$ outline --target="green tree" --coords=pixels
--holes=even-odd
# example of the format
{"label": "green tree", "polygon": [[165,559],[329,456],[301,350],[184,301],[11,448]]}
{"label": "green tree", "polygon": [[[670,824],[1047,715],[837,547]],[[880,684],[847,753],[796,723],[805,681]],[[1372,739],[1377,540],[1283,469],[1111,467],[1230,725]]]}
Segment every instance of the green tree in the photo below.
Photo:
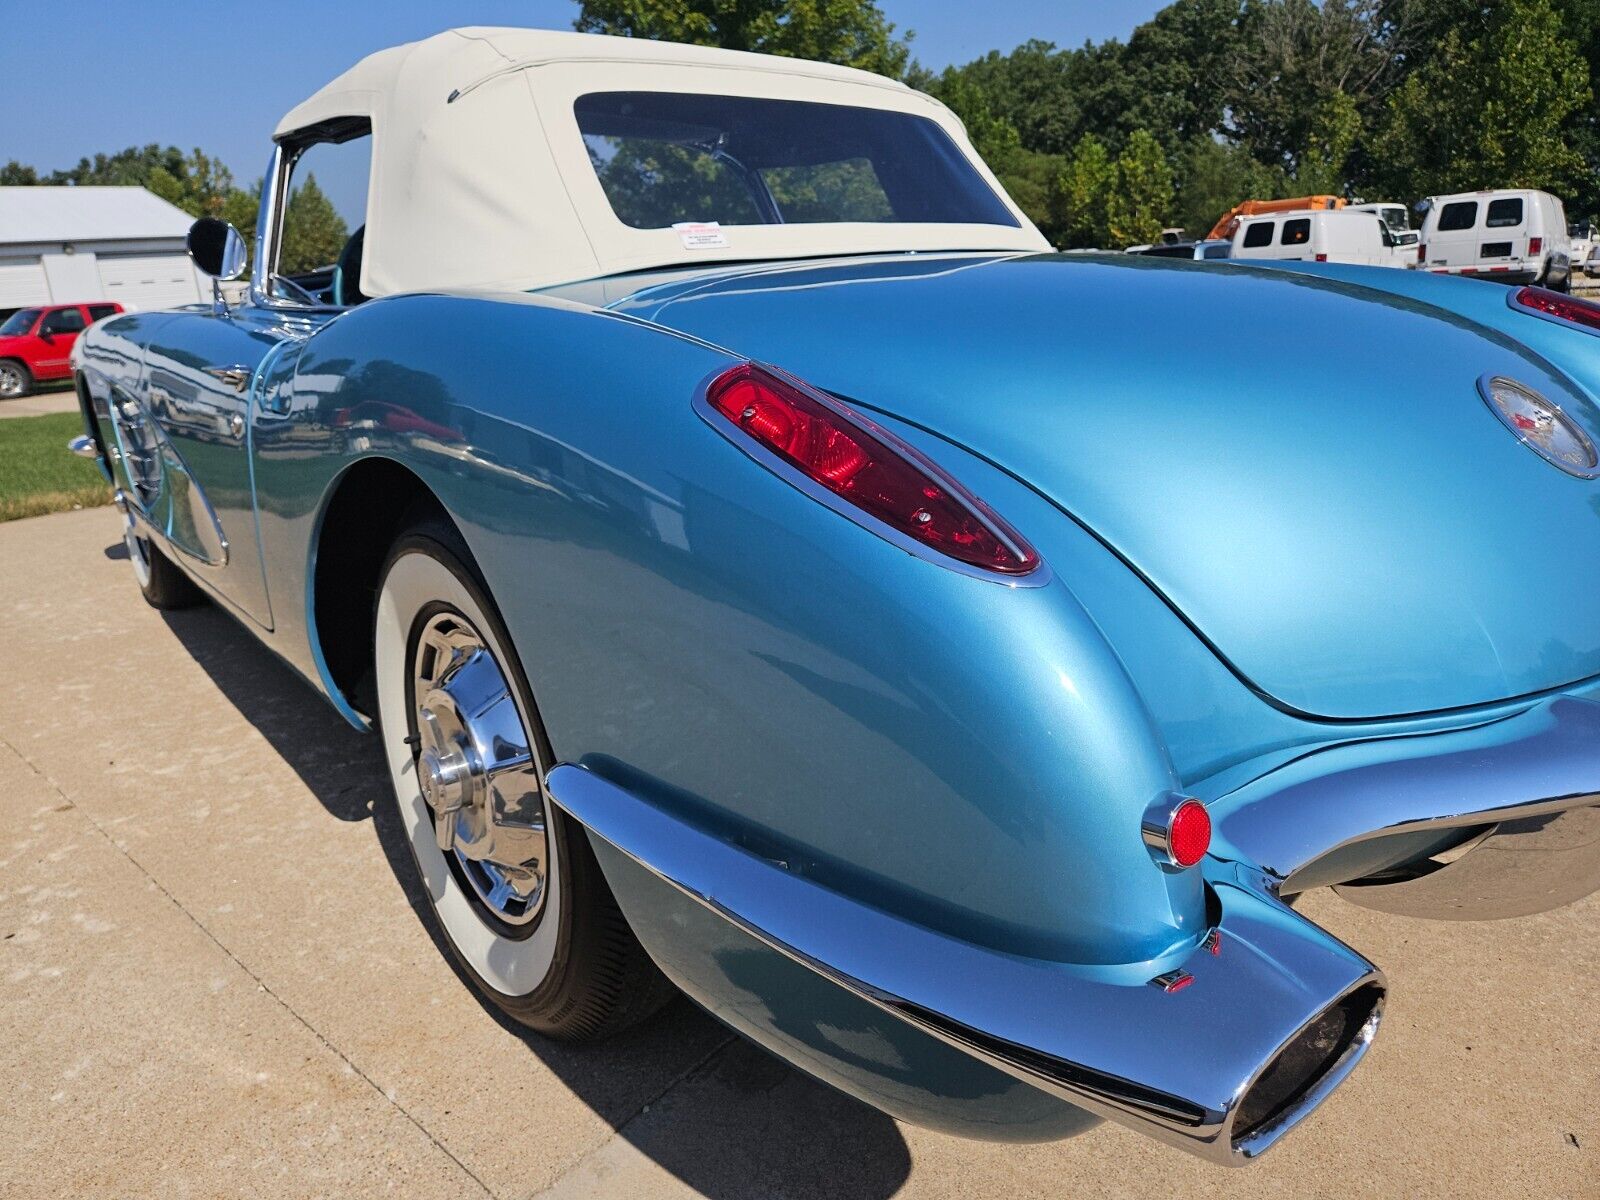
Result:
{"label": "green tree", "polygon": [[290,275],[315,270],[335,263],[350,235],[346,223],[317,184],[314,175],[308,174],[303,182],[292,193],[286,206],[283,221],[283,242],[279,258],[279,271]]}
{"label": "green tree", "polygon": [[1294,173],[1296,190],[1305,195],[1342,194],[1346,191],[1348,161],[1362,130],[1362,123],[1355,101],[1343,91],[1334,90],[1320,102],[1312,118],[1306,147],[1297,157]]}
{"label": "green tree", "polygon": [[1014,129],[1021,145],[1033,151],[1064,156],[1070,154],[1083,122],[1077,94],[1082,90],[1076,79],[1078,52],[1061,53],[1050,43],[1036,40],[1025,43],[1006,56],[994,51],[963,66],[948,68],[935,80],[914,68],[906,81],[941,98],[965,120],[981,148],[981,136],[975,124],[973,96],[989,118]]}
{"label": "green tree", "polygon": [[1407,9],[1390,11],[1395,6],[1374,0],[1246,0],[1230,66],[1226,119],[1219,126],[1229,137],[1242,143],[1260,162],[1297,172],[1300,157],[1317,140],[1319,122],[1327,123],[1326,103],[1337,93],[1346,97],[1359,115],[1375,114],[1405,67]]}
{"label": "green tree", "polygon": [[1057,181],[1067,160],[1063,157],[1024,148],[1019,133],[1009,120],[996,114],[988,93],[967,73],[946,71],[942,76],[925,81],[925,90],[949,106],[963,122],[976,150],[995,173],[1003,187],[1053,244],[1062,244],[1067,235],[1061,196]]}
{"label": "green tree", "polygon": [[1120,246],[1152,242],[1158,238],[1166,222],[1174,198],[1172,170],[1160,144],[1148,130],[1133,131],[1116,163],[1115,185],[1111,192],[1106,209],[1106,226],[1112,246]]}
{"label": "green tree", "polygon": [[1469,38],[1473,26],[1450,28],[1422,66],[1410,74],[1388,102],[1380,130],[1370,142],[1375,176],[1395,195],[1419,195],[1499,186],[1538,187],[1561,194],[1581,185],[1587,169],[1582,155],[1569,139],[1570,122],[1592,99],[1588,71],[1566,36],[1551,0],[1501,0]]}
{"label": "green tree", "polygon": [[1137,129],[1146,129],[1169,149],[1220,126],[1232,98],[1229,91],[1229,65],[1237,56],[1241,33],[1241,0],[1176,0],[1134,29],[1125,45],[1113,41],[1079,52],[1079,60],[1067,73],[1076,90],[1075,100],[1083,116],[1085,128],[1108,138],[1112,146],[1121,146]]}
{"label": "green tree", "polygon": [[1093,134],[1085,134],[1079,141],[1061,175],[1059,189],[1066,216],[1067,241],[1070,246],[1083,248],[1107,245],[1111,239],[1108,229],[1108,207],[1110,196],[1117,182],[1117,166],[1103,142]]}
{"label": "green tree", "polygon": [[895,28],[872,0],[581,0],[576,30],[720,47],[836,63],[899,78],[907,72],[910,36],[895,38]]}
{"label": "green tree", "polygon": [[1185,147],[1179,165],[1179,183],[1172,215],[1174,225],[1182,225],[1191,237],[1204,237],[1222,214],[1247,199],[1271,199],[1290,194],[1286,176],[1282,169],[1261,163],[1239,144],[1219,140],[1209,135],[1196,138]]}
{"label": "green tree", "polygon": [[194,216],[218,215],[234,188],[231,172],[224,164],[197,148],[187,156],[175,146],[150,145],[82,158],[74,167],[41,175],[33,168],[14,162],[0,170],[0,183],[89,186],[141,186]]}

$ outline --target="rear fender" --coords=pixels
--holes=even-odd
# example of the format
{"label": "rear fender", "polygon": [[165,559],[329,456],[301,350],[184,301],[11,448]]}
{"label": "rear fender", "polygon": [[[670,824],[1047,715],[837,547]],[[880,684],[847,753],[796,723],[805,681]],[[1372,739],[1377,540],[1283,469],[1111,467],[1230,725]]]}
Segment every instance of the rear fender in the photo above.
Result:
{"label": "rear fender", "polygon": [[375,302],[347,314],[305,343],[279,437],[258,439],[263,536],[287,517],[309,544],[316,503],[289,465],[316,438],[329,446],[316,471],[327,483],[355,456],[383,453],[412,469],[447,507],[487,577],[525,667],[557,755],[651,796],[692,826],[793,864],[844,894],[977,943],[1079,964],[1149,964],[1195,944],[1206,928],[1199,878],[1159,867],[1138,834],[1143,814],[1178,783],[1137,691],[1064,580],[1042,573],[1022,587],[970,576],[908,553],[819,504],[753,461],[693,411],[695,390],[735,359],[715,348],[626,317],[538,298],[411,297]]}
{"label": "rear fender", "polygon": [[1334,279],[1394,296],[1409,299],[1490,329],[1544,357],[1593,399],[1600,400],[1600,335],[1515,309],[1508,302],[1516,288],[1482,280],[1434,274],[1424,270],[1401,270],[1334,264],[1287,262],[1270,264],[1272,268],[1292,271],[1314,278]]}

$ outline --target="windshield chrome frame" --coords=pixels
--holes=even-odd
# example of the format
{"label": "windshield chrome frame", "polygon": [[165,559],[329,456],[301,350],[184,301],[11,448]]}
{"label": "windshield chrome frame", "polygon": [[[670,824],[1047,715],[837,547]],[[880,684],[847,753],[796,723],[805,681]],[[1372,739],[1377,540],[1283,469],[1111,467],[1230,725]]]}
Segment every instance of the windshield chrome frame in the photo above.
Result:
{"label": "windshield chrome frame", "polygon": [[250,302],[255,306],[279,312],[307,314],[344,312],[347,306],[328,304],[309,304],[270,295],[268,282],[276,268],[282,234],[283,215],[287,207],[287,191],[294,167],[305,148],[285,144],[293,138],[280,138],[275,143],[263,181],[257,220],[255,245],[249,289]]}

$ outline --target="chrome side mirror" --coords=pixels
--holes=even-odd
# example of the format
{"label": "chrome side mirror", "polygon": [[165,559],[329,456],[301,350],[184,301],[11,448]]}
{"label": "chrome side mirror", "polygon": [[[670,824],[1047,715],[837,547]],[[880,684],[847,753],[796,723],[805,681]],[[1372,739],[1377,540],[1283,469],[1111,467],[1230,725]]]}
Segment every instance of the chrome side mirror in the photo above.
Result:
{"label": "chrome side mirror", "polygon": [[189,257],[202,272],[219,282],[236,280],[242,276],[247,264],[247,252],[245,240],[228,222],[212,217],[204,217],[196,221],[189,230],[186,244]]}

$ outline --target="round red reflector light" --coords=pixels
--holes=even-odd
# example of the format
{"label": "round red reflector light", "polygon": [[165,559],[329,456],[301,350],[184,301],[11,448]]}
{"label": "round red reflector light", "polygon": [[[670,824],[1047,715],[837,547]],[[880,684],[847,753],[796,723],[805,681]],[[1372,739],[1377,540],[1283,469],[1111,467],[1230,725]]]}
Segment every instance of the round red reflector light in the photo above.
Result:
{"label": "round red reflector light", "polygon": [[1201,861],[1208,851],[1212,832],[1211,820],[1205,806],[1196,800],[1188,799],[1173,811],[1168,831],[1168,849],[1174,863],[1181,867],[1192,867]]}

